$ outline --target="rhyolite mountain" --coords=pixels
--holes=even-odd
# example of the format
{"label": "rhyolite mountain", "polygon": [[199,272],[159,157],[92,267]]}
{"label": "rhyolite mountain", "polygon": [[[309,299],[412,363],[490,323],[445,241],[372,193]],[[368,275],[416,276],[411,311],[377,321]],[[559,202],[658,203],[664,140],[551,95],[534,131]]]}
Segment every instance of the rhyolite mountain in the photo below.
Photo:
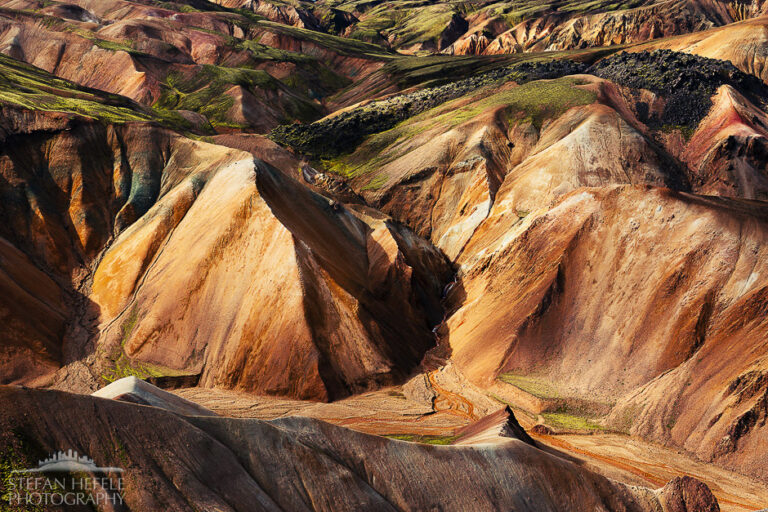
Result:
{"label": "rhyolite mountain", "polygon": [[[136,472],[126,496],[131,510],[422,510],[426,509],[603,510],[718,510],[757,510],[768,493],[768,206],[768,6],[763,1],[508,2],[300,1],[0,0],[0,403],[0,470],[11,471],[67,446]],[[700,469],[650,473],[607,447],[617,439],[684,454]],[[90,394],[122,378],[140,378],[198,402],[177,412],[174,400]],[[532,444],[502,435],[511,416]],[[727,474],[745,490],[734,495],[715,475]],[[329,425],[322,420],[396,438],[388,440]],[[588,432],[592,451],[576,447]],[[459,445],[430,447],[401,440]],[[220,415],[198,418],[202,406]]]}

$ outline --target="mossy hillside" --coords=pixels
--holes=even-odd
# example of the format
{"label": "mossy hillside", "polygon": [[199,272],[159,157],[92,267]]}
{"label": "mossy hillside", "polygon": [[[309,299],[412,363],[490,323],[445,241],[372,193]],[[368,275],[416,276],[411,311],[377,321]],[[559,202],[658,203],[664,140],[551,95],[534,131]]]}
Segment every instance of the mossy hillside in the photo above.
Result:
{"label": "mossy hillside", "polygon": [[[33,9],[15,9],[4,7],[0,7],[0,15],[8,18],[27,21],[31,19],[36,23],[46,28],[59,31],[73,26],[73,24],[60,18],[43,13]],[[40,2],[40,9],[47,6],[45,2]]]}
{"label": "mossy hillside", "polygon": [[262,70],[206,65],[193,74],[186,74],[176,71],[169,72],[165,79],[163,93],[154,106],[157,111],[190,110],[206,116],[212,125],[239,127],[232,124],[227,114],[234,104],[234,99],[225,92],[235,86],[240,86],[259,97],[263,96],[263,91],[282,92],[280,106],[289,120],[297,119],[305,121],[315,119],[322,113],[320,106],[294,93],[281,82]]}
{"label": "mossy hillside", "polygon": [[258,36],[258,32],[266,31],[287,36],[303,41],[309,42],[325,49],[341,55],[372,60],[387,60],[396,58],[396,54],[377,45],[358,40],[341,37],[326,33],[281,24],[262,19],[248,22],[247,27],[255,40]]}
{"label": "mossy hillside", "polygon": [[252,59],[256,61],[290,62],[296,64],[316,63],[317,59],[313,56],[272,47],[262,44],[254,40],[242,39],[226,36],[226,45],[236,51],[247,51]]}
{"label": "mossy hillside", "polygon": [[151,121],[159,119],[135,103],[123,97],[81,87],[52,75],[40,69],[0,54],[0,102],[19,107],[32,110],[52,111],[76,114],[111,123],[123,123],[133,121]]}
{"label": "mossy hillside", "polygon": [[401,0],[382,2],[372,2],[368,0],[327,0],[324,5],[351,12],[361,13],[359,22],[352,26],[350,37],[368,41],[383,41],[391,38],[393,48],[404,48],[414,44],[435,41],[448,25],[454,13],[466,18],[471,15],[480,12],[491,18],[502,18],[510,28],[524,21],[550,14],[569,15],[573,16],[637,8],[647,2],[643,0],[513,0],[509,1],[483,0],[470,2],[464,0],[433,3],[408,0]]}
{"label": "mossy hillside", "polygon": [[100,48],[114,52],[122,51],[137,57],[148,57],[146,53],[140,51],[135,48],[135,42],[130,40],[118,42],[99,38],[92,32],[75,27],[66,27],[66,30],[92,42],[95,45]]}
{"label": "mossy hillside", "polygon": [[363,20],[355,26],[355,30],[361,30],[365,32],[377,32],[381,39],[392,39],[394,47],[400,48],[421,43],[436,43],[442,33],[448,25],[456,11],[451,3],[439,3],[419,7],[417,2],[385,3],[368,12]]}
{"label": "mossy hillside", "polygon": [[[234,100],[223,93],[234,85],[240,85],[248,89],[258,98],[264,98],[264,91],[273,93],[267,101],[272,101],[283,116],[283,122],[315,120],[323,114],[323,109],[315,100],[323,98],[348,85],[351,81],[337,74],[316,57],[269,47],[255,41],[241,40],[217,33],[234,52],[225,59],[232,62],[232,66],[205,66],[200,73],[190,72],[188,80],[178,71],[170,72],[162,95],[151,109],[130,104],[129,111],[117,111],[109,105],[102,107],[82,103],[82,97],[72,97],[70,93],[31,98],[28,94],[6,94],[6,100],[27,108],[71,112],[112,122],[141,121],[157,121],[177,131],[187,132],[198,130],[205,133],[212,132],[211,126],[194,126],[180,115],[175,110],[192,110],[203,114],[214,126],[236,128],[250,128],[235,124],[226,115],[233,105]],[[137,43],[129,40],[121,41],[105,40],[74,24],[62,22],[56,30],[71,32],[90,41],[98,47],[110,51],[128,53],[138,60],[152,57],[137,49]],[[251,69],[266,61],[289,62],[295,65],[295,71],[282,83],[263,70]],[[70,96],[64,103],[56,96]],[[42,20],[55,19],[49,16],[37,16]],[[221,16],[232,16],[225,10],[221,10]],[[21,13],[26,18],[35,14]],[[42,81],[51,82],[47,75]]]}
{"label": "mossy hillside", "polygon": [[398,86],[405,88],[415,85],[422,84],[427,87],[441,85],[449,82],[471,77],[475,75],[487,73],[496,69],[533,59],[530,55],[518,55],[484,56],[459,56],[435,55],[419,57],[405,56],[388,62],[382,69]]}
{"label": "mossy hillside", "polygon": [[[154,104],[157,109],[164,110],[174,105],[182,105],[182,96],[194,93],[200,94],[185,99],[184,103],[199,104],[192,109],[211,117],[198,109],[199,105],[210,98],[216,98],[225,84],[261,87],[276,91],[283,85],[289,89],[286,121],[316,119],[320,113],[313,101],[325,98],[350,84],[351,80],[337,73],[328,65],[315,56],[268,46],[253,40],[236,38],[223,33],[198,27],[190,29],[220,36],[223,46],[232,51],[224,56],[218,65],[203,69],[203,77],[211,79],[213,88],[206,92],[201,81],[196,79],[198,73],[175,71],[169,72],[166,77],[164,95]],[[259,68],[267,66],[271,63],[290,63],[294,69],[291,74],[278,80]],[[220,114],[232,106],[232,102],[222,99],[208,109],[208,114]],[[215,115],[210,121],[219,126],[232,124],[227,120]]]}
{"label": "mossy hillside", "polygon": [[383,436],[392,439],[423,444],[440,445],[449,445],[454,443],[458,438],[458,436],[423,435],[413,434],[388,434]]}
{"label": "mossy hillside", "polygon": [[0,54],[0,103],[23,109],[73,114],[110,124],[121,124],[129,122],[155,122],[175,131],[189,133],[193,126],[175,111],[156,111],[144,107],[125,97],[79,86],[50,74],[43,70]]}
{"label": "mossy hillside", "polygon": [[445,132],[488,111],[499,109],[510,124],[528,122],[539,128],[546,119],[556,118],[571,107],[590,104],[596,101],[596,94],[579,87],[580,81],[567,77],[561,79],[533,81],[497,92],[498,87],[488,86],[474,93],[470,102],[465,97],[453,100],[416,116],[390,130],[372,136],[352,154],[341,158],[329,170],[344,169],[346,178],[354,178],[365,175],[372,176],[363,189],[374,190],[381,188],[387,181],[386,176],[376,174],[377,169],[404,155],[409,150],[406,141],[424,132],[438,127]]}
{"label": "mossy hillside", "polygon": [[255,65],[264,62],[287,62],[295,65],[295,71],[290,75],[279,80],[285,85],[297,93],[305,95],[313,99],[322,99],[351,84],[351,79],[337,73],[329,66],[314,56],[271,47],[252,40],[245,40],[229,37],[226,42],[234,51],[246,51],[250,59]]}
{"label": "mossy hillside", "polygon": [[444,2],[426,5],[422,2],[402,1],[404,2],[388,2],[380,4],[367,11],[360,21],[354,25],[349,37],[369,41],[392,41],[391,45],[395,48],[402,48],[418,44],[431,43],[437,43],[440,36],[450,23],[454,14],[470,12],[466,2]]}
{"label": "mossy hillside", "polygon": [[[332,158],[353,151],[366,136],[389,130],[399,123],[448,101],[465,95],[491,84],[498,84],[511,80],[526,82],[533,79],[565,75],[579,72],[585,69],[583,65],[570,61],[551,61],[543,63],[525,63],[515,66],[497,69],[487,73],[444,85],[425,89],[369,104],[363,107],[307,125],[297,124],[277,127],[271,134],[272,138],[282,144],[290,146],[315,158]],[[431,112],[426,116],[433,117],[436,112]],[[458,115],[471,115],[471,113],[463,112]]]}
{"label": "mossy hillside", "polygon": [[[519,65],[551,66],[550,62],[563,60],[590,65],[600,59],[619,51],[621,47],[598,48],[534,53],[510,54],[491,56],[452,56],[446,55],[404,56],[390,61],[380,70],[401,88],[408,88],[413,86],[430,87],[441,85],[472,77],[499,69]],[[577,71],[582,72],[586,70],[585,66]]]}
{"label": "mossy hillside", "polygon": [[521,122],[530,122],[539,130],[545,120],[558,117],[571,107],[590,104],[596,101],[596,93],[578,87],[584,83],[574,78],[560,78],[549,80],[541,80],[525,83],[519,86],[495,93],[454,110],[448,105],[433,112],[426,113],[413,121],[418,122],[425,122],[421,131],[439,125],[450,129],[476,117],[483,112],[499,108],[503,108],[503,114],[510,124]]}
{"label": "mossy hillside", "polygon": [[552,13],[576,15],[581,15],[630,9],[638,7],[645,3],[644,0],[610,1],[612,0],[559,0],[549,1],[527,0],[512,0],[514,1],[493,3],[484,9],[490,17],[499,16],[504,18],[511,27],[529,19],[534,19]]}
{"label": "mossy hillside", "polygon": [[164,9],[171,10],[182,13],[188,13],[201,12],[201,10],[194,7],[194,6],[187,4],[183,4],[179,2],[173,2],[165,1],[163,2],[157,2],[157,6]]}

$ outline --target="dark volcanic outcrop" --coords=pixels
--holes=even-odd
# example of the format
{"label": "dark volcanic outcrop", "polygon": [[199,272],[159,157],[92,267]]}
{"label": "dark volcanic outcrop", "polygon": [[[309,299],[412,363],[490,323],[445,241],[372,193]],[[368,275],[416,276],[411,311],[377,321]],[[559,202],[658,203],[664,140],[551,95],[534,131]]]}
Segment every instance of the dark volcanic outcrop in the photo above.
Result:
{"label": "dark volcanic outcrop", "polygon": [[764,102],[768,96],[768,88],[757,78],[741,71],[729,62],[716,60],[694,55],[666,50],[659,50],[651,52],[628,53],[623,52],[600,61],[590,69],[590,73],[622,85],[637,89],[647,89],[665,98],[666,104],[662,115],[659,119],[645,118],[640,120],[653,127],[670,126],[684,126],[695,128],[707,114],[712,106],[711,98],[722,85],[729,85],[756,102]]}

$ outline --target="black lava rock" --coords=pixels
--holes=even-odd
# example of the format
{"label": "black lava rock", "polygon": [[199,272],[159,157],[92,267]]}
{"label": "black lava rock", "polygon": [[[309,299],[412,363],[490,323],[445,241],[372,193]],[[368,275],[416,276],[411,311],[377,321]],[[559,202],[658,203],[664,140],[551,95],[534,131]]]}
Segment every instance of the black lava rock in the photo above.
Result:
{"label": "black lava rock", "polygon": [[762,104],[768,96],[768,88],[756,77],[738,70],[732,63],[669,50],[659,50],[651,52],[628,53],[623,52],[601,60],[589,69],[589,73],[612,81],[621,85],[636,89],[647,89],[665,98],[666,106],[662,118],[648,120],[650,126],[657,127],[667,125],[695,128],[706,115],[712,106],[711,98],[720,86],[727,84],[735,88],[758,104]]}

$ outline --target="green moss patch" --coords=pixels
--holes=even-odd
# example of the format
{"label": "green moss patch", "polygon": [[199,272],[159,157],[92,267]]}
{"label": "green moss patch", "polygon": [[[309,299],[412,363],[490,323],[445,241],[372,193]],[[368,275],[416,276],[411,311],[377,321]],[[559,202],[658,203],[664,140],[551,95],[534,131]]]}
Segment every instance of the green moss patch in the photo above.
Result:
{"label": "green moss patch", "polygon": [[458,438],[458,436],[419,435],[414,434],[389,434],[382,436],[392,439],[423,444],[440,445],[449,445],[454,443]]}
{"label": "green moss patch", "polygon": [[154,106],[157,111],[188,110],[197,112],[205,116],[213,125],[238,128],[245,128],[241,125],[233,123],[227,114],[234,104],[234,98],[224,93],[234,86],[242,87],[257,97],[263,96],[263,91],[284,92],[286,96],[278,100],[288,119],[310,120],[317,118],[321,111],[321,107],[307,99],[291,93],[286,86],[263,70],[206,65],[192,75],[173,71],[166,76],[163,93]]}
{"label": "green moss patch", "polygon": [[4,55],[0,55],[0,102],[31,110],[54,111],[76,114],[112,123],[122,123],[132,121],[153,121],[153,116],[126,98],[80,87],[65,80],[60,79],[38,68],[22,63]]}
{"label": "green moss patch", "polygon": [[554,412],[552,413],[544,413],[542,414],[547,424],[553,427],[562,429],[586,431],[598,431],[605,430],[605,427],[597,423],[593,419],[564,412]]}
{"label": "green moss patch", "polygon": [[358,40],[341,37],[321,32],[280,24],[265,20],[259,20],[254,23],[259,28],[271,32],[288,36],[304,41],[310,42],[341,55],[377,60],[383,60],[395,58],[394,54],[377,45]]}
{"label": "green moss patch", "polygon": [[542,399],[558,399],[562,398],[559,392],[545,379],[532,376],[526,376],[509,373],[503,373],[497,378],[501,381],[514,386],[529,394]]}

